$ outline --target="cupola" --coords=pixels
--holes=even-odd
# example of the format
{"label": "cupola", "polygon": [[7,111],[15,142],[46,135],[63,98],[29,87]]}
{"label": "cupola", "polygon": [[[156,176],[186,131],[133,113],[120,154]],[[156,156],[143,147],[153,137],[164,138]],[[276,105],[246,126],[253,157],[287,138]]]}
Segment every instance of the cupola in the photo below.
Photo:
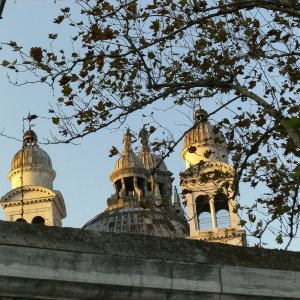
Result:
{"label": "cupola", "polygon": [[204,109],[199,108],[195,113],[194,118],[194,125],[190,131],[188,131],[184,138],[184,144],[183,149],[181,153],[181,157],[186,161],[186,169],[197,164],[201,161],[214,161],[228,163],[228,155],[227,146],[223,134],[219,131],[217,127],[211,124],[208,119],[208,114]]}
{"label": "cupola", "polygon": [[53,184],[56,174],[52,167],[52,163],[50,157],[44,150],[39,147],[36,133],[31,128],[24,133],[22,149],[17,152],[14,156],[11,163],[11,169],[8,175],[12,185],[12,189],[1,198],[0,203],[4,209],[7,221],[20,221],[35,224],[41,224],[51,226],[62,226],[62,219],[66,217],[66,210],[64,200],[62,194],[57,190],[53,190]]}
{"label": "cupola", "polygon": [[8,177],[12,184],[12,189],[19,187],[22,185],[38,185],[53,189],[53,182],[55,178],[56,174],[52,167],[52,163],[50,157],[44,150],[40,148],[37,142],[38,140],[36,133],[31,129],[24,133],[23,138],[23,145],[22,149],[17,152],[14,156],[11,163],[11,170],[8,175]]}

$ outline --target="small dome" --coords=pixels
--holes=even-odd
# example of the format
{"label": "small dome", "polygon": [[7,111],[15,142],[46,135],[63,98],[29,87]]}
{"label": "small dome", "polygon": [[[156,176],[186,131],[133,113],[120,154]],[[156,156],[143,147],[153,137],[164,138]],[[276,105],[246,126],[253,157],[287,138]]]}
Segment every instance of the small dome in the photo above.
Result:
{"label": "small dome", "polygon": [[177,214],[174,210],[170,210],[156,206],[152,206],[151,208],[144,209],[140,207],[124,207],[112,210],[111,211],[107,210],[102,213],[84,225],[83,229],[91,230],[97,232],[108,232],[140,234],[167,237],[185,237],[189,235],[189,228],[187,220]]}
{"label": "small dome", "polygon": [[[209,145],[218,148],[226,147],[226,144],[225,139],[221,131],[217,130],[215,126],[209,123],[206,118],[205,122],[200,122],[195,128],[191,130],[185,135],[184,140],[184,148],[186,148],[192,145],[197,144],[201,145],[202,146]],[[200,114],[204,115],[204,111],[206,114],[208,113],[203,110],[199,111],[195,113],[195,122],[199,121],[201,117]]]}
{"label": "small dome", "polygon": [[208,114],[206,110],[200,108],[196,110],[195,113],[194,117],[195,121],[198,121],[203,120],[200,122],[206,122],[208,117]]}
{"label": "small dome", "polygon": [[34,144],[32,143],[36,144],[38,139],[36,133],[34,131],[30,129],[31,130],[26,131],[23,136],[23,141],[24,139],[25,144]]}
{"label": "small dome", "polygon": [[52,169],[52,163],[50,158],[48,154],[42,149],[37,145],[37,135],[33,130],[29,130],[25,132],[23,137],[24,141],[24,145],[23,149],[19,150],[14,156],[11,163],[11,171],[22,167],[33,166],[42,166],[48,169]]}

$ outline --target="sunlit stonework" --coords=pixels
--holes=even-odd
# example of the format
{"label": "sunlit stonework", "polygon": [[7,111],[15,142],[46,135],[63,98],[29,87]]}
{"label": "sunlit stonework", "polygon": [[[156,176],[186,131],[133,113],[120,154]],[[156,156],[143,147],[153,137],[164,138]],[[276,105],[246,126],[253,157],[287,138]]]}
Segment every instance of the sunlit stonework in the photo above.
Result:
{"label": "sunlit stonework", "polygon": [[204,110],[200,109],[195,112],[195,128],[189,131],[186,135],[184,141],[184,146],[181,155],[186,164],[186,170],[180,174],[182,190],[184,195],[189,220],[190,234],[190,238],[236,245],[246,245],[245,231],[240,229],[239,224],[239,219],[235,209],[237,204],[234,196],[234,192],[232,188],[234,171],[232,167],[228,164],[228,159],[227,146],[224,138],[220,131],[207,120],[207,114]]}
{"label": "sunlit stonework", "polygon": [[107,201],[108,208],[102,213],[87,223],[83,228],[96,231],[122,232],[171,237],[185,237],[189,235],[187,222],[183,215],[180,203],[177,198],[174,206],[172,202],[172,174],[167,168],[164,162],[160,162],[160,158],[151,152],[148,143],[148,132],[143,128],[140,132],[141,144],[141,150],[139,155],[135,154],[132,148],[131,134],[128,130],[123,138],[124,148],[121,156],[116,163],[114,171],[111,173],[110,178],[114,186],[115,192]]}
{"label": "sunlit stonework", "polygon": [[62,226],[61,220],[66,217],[66,211],[63,196],[59,191],[53,189],[53,184],[56,174],[52,167],[52,163],[48,154],[37,145],[37,136],[33,130],[28,130],[24,135],[23,148],[16,153],[13,158],[11,164],[11,170],[8,175],[12,185],[12,190],[3,196],[0,201],[6,216],[6,220],[11,221],[21,221],[29,223],[42,224],[53,226]]}
{"label": "sunlit stonework", "polygon": [[[133,233],[158,236],[187,238],[241,245],[246,245],[245,232],[239,228],[239,219],[235,210],[236,204],[234,192],[231,186],[233,181],[233,169],[228,163],[227,145],[223,136],[207,119],[207,113],[200,109],[195,112],[195,126],[185,136],[183,149],[181,155],[186,165],[186,170],[180,174],[183,197],[183,202],[176,187],[172,187],[173,178],[164,161],[150,150],[148,131],[144,128],[139,132],[140,144],[139,153],[134,153],[132,146],[132,135],[129,128],[123,137],[124,148],[121,155],[115,164],[115,168],[109,176],[115,191],[107,200],[107,209],[84,225],[84,229],[99,232]],[[55,176],[51,160],[47,153],[38,146],[36,133],[32,130],[28,130],[24,135],[24,141],[22,149],[16,153],[13,158],[8,176],[12,184],[12,190],[1,198],[1,204],[5,211],[6,220],[33,223],[39,223],[52,226],[61,226],[61,221],[66,215],[66,211],[63,198],[60,192],[53,189],[53,183]],[[182,204],[186,205],[187,217],[184,208]]]}

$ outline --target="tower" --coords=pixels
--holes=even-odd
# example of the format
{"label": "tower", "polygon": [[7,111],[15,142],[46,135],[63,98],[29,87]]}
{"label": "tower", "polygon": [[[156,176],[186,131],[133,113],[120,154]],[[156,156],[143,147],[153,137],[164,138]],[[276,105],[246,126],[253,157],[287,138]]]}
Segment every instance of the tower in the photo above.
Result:
{"label": "tower", "polygon": [[12,189],[0,199],[1,205],[4,209],[7,221],[21,221],[36,224],[43,224],[51,226],[62,226],[61,220],[66,217],[66,210],[62,194],[58,191],[53,189],[53,184],[56,174],[52,167],[52,163],[48,154],[38,146],[36,133],[30,129],[24,133],[23,140],[23,147],[14,156],[11,163],[11,169],[8,175],[9,180],[11,181]]}
{"label": "tower", "polygon": [[224,138],[220,131],[208,121],[206,111],[199,109],[195,112],[195,127],[187,133],[184,139],[184,146],[181,155],[185,162],[186,166],[186,170],[180,174],[181,184],[186,203],[190,229],[190,238],[215,242],[219,242],[237,245],[245,245],[246,241],[245,236],[245,231],[240,229],[239,224],[239,219],[235,209],[237,204],[232,187],[234,171],[232,167],[228,163],[228,159],[227,146]]}

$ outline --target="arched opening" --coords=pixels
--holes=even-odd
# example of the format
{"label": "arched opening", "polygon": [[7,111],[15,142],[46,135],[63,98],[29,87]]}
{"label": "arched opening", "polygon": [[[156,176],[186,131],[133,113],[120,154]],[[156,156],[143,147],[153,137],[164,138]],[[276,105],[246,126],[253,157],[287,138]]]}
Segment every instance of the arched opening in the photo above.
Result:
{"label": "arched opening", "polygon": [[212,228],[212,224],[211,215],[209,212],[202,212],[202,213],[198,215],[198,222],[199,230],[208,230]]}
{"label": "arched opening", "polygon": [[196,199],[195,201],[196,205],[197,218],[198,226],[199,230],[207,230],[212,228],[212,224],[210,211],[209,200],[209,196],[205,195],[199,195]]}
{"label": "arched opening", "polygon": [[45,224],[45,220],[44,218],[40,216],[37,216],[33,218],[31,223],[34,224],[39,224],[43,225]]}
{"label": "arched opening", "polygon": [[127,177],[125,178],[124,178],[126,193],[127,196],[131,196],[134,195],[134,188],[133,181],[133,177]]}
{"label": "arched opening", "polygon": [[230,217],[228,210],[223,209],[221,210],[220,210],[216,213],[217,223],[218,228],[222,228],[229,227],[231,226]]}
{"label": "arched opening", "polygon": [[223,193],[216,193],[214,197],[214,204],[216,212],[220,210],[224,209],[228,211],[229,211],[228,201],[228,197]]}
{"label": "arched opening", "polygon": [[27,221],[26,220],[22,218],[19,218],[15,221],[18,222],[27,223]]}
{"label": "arched opening", "polygon": [[137,184],[138,188],[142,193],[143,197],[144,195],[144,184],[145,180],[143,178],[137,177]]}
{"label": "arched opening", "polygon": [[230,219],[229,208],[228,201],[228,197],[223,193],[217,193],[214,197],[214,202],[216,214],[217,223],[217,227],[220,228],[230,227],[231,224]]}

